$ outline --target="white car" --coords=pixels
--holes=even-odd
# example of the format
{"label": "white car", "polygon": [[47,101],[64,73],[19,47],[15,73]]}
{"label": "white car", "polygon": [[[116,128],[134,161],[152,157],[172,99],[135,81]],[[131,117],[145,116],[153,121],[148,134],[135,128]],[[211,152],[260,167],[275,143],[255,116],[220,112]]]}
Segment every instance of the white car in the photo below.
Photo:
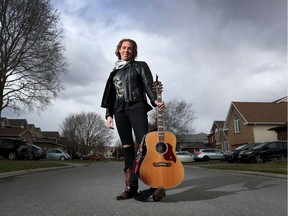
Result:
{"label": "white car", "polygon": [[47,159],[65,160],[67,160],[71,158],[71,157],[68,153],[61,149],[51,149],[47,151]]}
{"label": "white car", "polygon": [[201,161],[218,160],[223,160],[223,156],[224,154],[221,150],[217,149],[199,149],[195,151],[193,155],[195,161]]}
{"label": "white car", "polygon": [[187,151],[178,151],[180,152],[176,152],[176,154],[178,158],[181,162],[192,162],[194,161],[193,156],[194,155]]}

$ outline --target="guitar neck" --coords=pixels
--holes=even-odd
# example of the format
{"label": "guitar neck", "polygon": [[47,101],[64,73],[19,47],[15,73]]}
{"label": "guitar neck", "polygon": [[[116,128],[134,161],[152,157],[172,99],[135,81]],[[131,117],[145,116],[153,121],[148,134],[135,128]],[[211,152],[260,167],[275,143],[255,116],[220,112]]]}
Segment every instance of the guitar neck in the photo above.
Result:
{"label": "guitar neck", "polygon": [[[163,111],[162,111],[158,109],[157,110],[157,120],[158,136],[158,141],[160,142],[164,142],[164,122]],[[161,93],[157,92],[157,101],[158,103],[162,103],[162,97]]]}

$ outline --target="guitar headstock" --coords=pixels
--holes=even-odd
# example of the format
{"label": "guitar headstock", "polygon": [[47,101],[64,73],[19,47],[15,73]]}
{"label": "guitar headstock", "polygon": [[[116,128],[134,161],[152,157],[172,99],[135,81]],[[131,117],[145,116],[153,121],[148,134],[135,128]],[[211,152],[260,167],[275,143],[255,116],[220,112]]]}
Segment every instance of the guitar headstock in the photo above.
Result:
{"label": "guitar headstock", "polygon": [[163,84],[159,81],[158,80],[158,75],[156,75],[156,80],[153,84],[152,87],[155,92],[157,92],[157,94],[161,94],[163,90]]}

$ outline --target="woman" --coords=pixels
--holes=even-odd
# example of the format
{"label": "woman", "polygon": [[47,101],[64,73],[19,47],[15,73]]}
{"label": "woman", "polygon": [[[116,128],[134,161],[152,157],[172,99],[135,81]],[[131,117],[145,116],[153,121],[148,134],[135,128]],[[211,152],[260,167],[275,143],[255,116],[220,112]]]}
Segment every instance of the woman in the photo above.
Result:
{"label": "woman", "polygon": [[124,149],[124,158],[125,164],[124,168],[125,180],[125,190],[115,199],[119,200],[128,199],[133,197],[139,200],[145,200],[153,194],[153,200],[158,201],[165,196],[165,192],[164,188],[152,188],[138,193],[138,178],[133,171],[133,166],[135,159],[135,153],[132,129],[135,135],[136,143],[139,146],[143,137],[148,131],[148,123],[147,112],[153,109],[147,102],[146,94],[147,95],[153,107],[157,107],[162,110],[164,109],[164,103],[158,103],[157,100],[156,95],[152,88],[153,78],[150,70],[146,62],[140,61],[134,61],[137,57],[137,45],[135,41],[130,39],[122,39],[118,44],[115,53],[118,58],[115,64],[115,66],[107,81],[102,100],[101,107],[106,108],[106,123],[107,127],[113,129],[113,118],[114,116],[118,133]]}

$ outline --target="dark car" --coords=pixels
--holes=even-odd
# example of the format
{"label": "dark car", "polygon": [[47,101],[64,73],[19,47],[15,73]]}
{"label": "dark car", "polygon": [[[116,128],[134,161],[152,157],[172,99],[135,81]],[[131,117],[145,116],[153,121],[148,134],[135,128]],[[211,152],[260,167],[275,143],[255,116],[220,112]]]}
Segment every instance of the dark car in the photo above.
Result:
{"label": "dark car", "polygon": [[245,162],[251,162],[262,163],[266,161],[277,160],[284,158],[287,159],[287,141],[274,141],[272,142],[268,142],[260,144],[255,147],[251,150],[246,152],[242,157]]}
{"label": "dark car", "polygon": [[246,153],[245,152],[249,151],[261,143],[255,143],[253,144],[245,144],[238,147],[232,152],[231,153],[230,155],[226,156],[225,160],[229,162],[229,163],[233,163],[235,162],[239,163],[244,161],[243,160],[242,155]]}
{"label": "dark car", "polygon": [[81,154],[83,153],[77,152],[76,152],[74,157],[72,158],[74,159],[85,160],[87,158],[86,155]]}
{"label": "dark car", "polygon": [[0,139],[0,155],[10,160],[23,159],[31,159],[32,157],[31,149],[29,145],[30,144],[26,142],[21,140],[5,139]]}
{"label": "dark car", "polygon": [[33,144],[29,144],[31,150],[32,156],[32,158],[30,159],[36,160],[43,159],[41,158],[46,158],[47,154],[45,150],[38,146]]}

